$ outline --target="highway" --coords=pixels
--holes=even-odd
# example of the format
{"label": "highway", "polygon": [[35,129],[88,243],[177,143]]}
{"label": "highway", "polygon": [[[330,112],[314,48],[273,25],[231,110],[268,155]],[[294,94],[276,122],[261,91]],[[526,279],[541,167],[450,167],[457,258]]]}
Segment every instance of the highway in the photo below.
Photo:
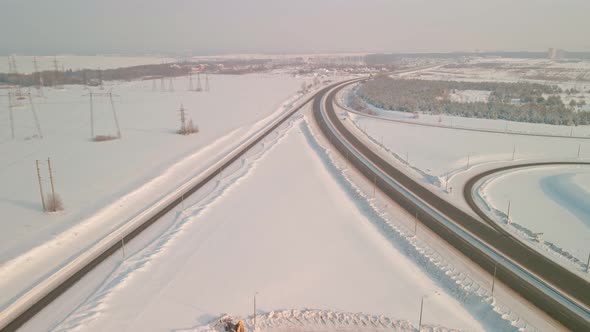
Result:
{"label": "highway", "polygon": [[473,190],[476,183],[480,180],[493,174],[503,172],[505,171],[531,167],[556,166],[576,166],[574,165],[590,166],[590,162],[578,162],[573,161],[569,162],[543,162],[527,163],[505,166],[492,169],[486,171],[478,174],[470,178],[466,183],[463,189],[463,195],[470,208],[483,220],[498,231],[505,234],[505,236],[511,236],[510,233],[496,223],[483,211],[480,208],[475,202],[473,194]]}
{"label": "highway", "polygon": [[[226,168],[241,158],[247,152],[275,130],[288,119],[317,96],[323,95],[327,90],[342,82],[339,82],[320,90],[283,115],[280,119],[260,133],[237,151],[219,167],[206,176],[202,180],[178,194],[176,198],[158,210],[150,217],[145,220],[136,228],[114,243],[97,254],[95,258],[82,266],[76,267],[75,271],[71,272],[65,271],[70,267],[65,266],[47,279],[54,279],[48,283],[50,289],[40,289],[41,296],[28,296],[32,299],[23,300],[18,299],[10,306],[0,313],[0,331],[4,332],[16,330],[24,324],[32,317],[69,289],[87,274],[102,262],[120,249],[123,243],[128,243],[143,231],[181,203],[187,197],[218,176],[219,171]],[[23,298],[29,295],[24,293]]]}
{"label": "highway", "polygon": [[[497,266],[497,278],[566,326],[574,330],[588,330],[590,326],[590,315],[586,308],[590,299],[590,288],[588,283],[535,252],[518,241],[489,227],[435,195],[380,158],[351,134],[338,119],[333,108],[334,97],[337,91],[345,85],[359,80],[355,79],[334,84],[319,91],[285,114],[277,121],[237,151],[221,165],[220,169],[227,168],[309,102],[313,100],[313,113],[322,131],[342,154],[346,155],[345,151],[352,151],[349,160],[363,174],[372,181],[375,177],[378,188],[413,214],[417,213],[420,221],[487,271],[492,271]],[[66,291],[107,258],[117,252],[121,247],[122,241],[117,241],[59,283],[25,306],[9,307],[0,314],[0,331],[14,331]],[[125,235],[123,242],[128,243],[162,216],[181,203],[183,198],[193,193],[217,176],[218,172],[211,172],[199,182],[189,188],[132,231]],[[539,285],[522,276],[522,271],[518,273],[500,255],[490,254],[473,241],[465,238],[472,234],[510,259],[516,262],[532,273],[532,279],[542,279],[542,283],[549,285],[549,291],[540,289]],[[436,213],[440,212],[460,226],[460,230],[441,221],[441,216]],[[410,198],[400,190],[400,186],[407,189],[421,201],[433,208],[426,207],[415,198]],[[547,293],[554,289],[552,285],[559,285],[560,289],[550,296]],[[567,295],[561,300],[556,299],[561,292]],[[384,177],[392,178],[399,186],[394,185]],[[571,306],[577,306],[580,310],[572,310]],[[367,161],[378,168],[367,166]],[[564,301],[570,304],[565,306]]]}
{"label": "highway", "polygon": [[489,227],[489,223],[483,222],[438,196],[380,157],[351,133],[344,125],[336,114],[334,106],[336,93],[341,89],[356,80],[341,85],[330,91],[316,97],[313,106],[314,117],[323,133],[337,150],[362,174],[388,196],[411,214],[418,216],[419,221],[428,227],[446,241],[491,274],[497,268],[497,278],[532,303],[568,328],[574,330],[590,330],[590,284],[583,279],[530,248],[506,232],[499,231],[496,225]]}

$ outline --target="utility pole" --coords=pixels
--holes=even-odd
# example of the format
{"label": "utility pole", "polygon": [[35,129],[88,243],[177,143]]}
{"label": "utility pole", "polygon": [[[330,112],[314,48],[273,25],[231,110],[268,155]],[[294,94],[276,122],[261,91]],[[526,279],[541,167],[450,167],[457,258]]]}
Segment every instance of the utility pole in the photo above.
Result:
{"label": "utility pole", "polygon": [[449,175],[449,171],[447,171],[446,174],[445,187],[445,191],[449,192],[448,191]]}
{"label": "utility pole", "polygon": [[33,60],[35,74],[32,76],[38,78],[34,80],[36,85],[37,91],[38,96],[43,97],[43,81],[41,73],[39,70],[37,59],[38,58],[34,57]]}
{"label": "utility pole", "polygon": [[156,90],[156,83],[155,79],[152,79],[152,92],[155,92]]}
{"label": "utility pole", "polygon": [[44,212],[48,210],[46,208],[45,200],[43,192],[42,182],[40,173],[39,164],[39,160],[36,160],[36,168],[38,177],[38,181],[41,199],[43,210]]}
{"label": "utility pole", "polygon": [[467,170],[469,168],[470,164],[470,155],[468,152],[467,159]]}
{"label": "utility pole", "polygon": [[13,105],[12,94],[9,90],[7,97],[8,95],[8,103],[9,115],[11,130],[11,137],[13,141],[15,138],[14,122],[13,111]]}
{"label": "utility pole", "polygon": [[160,79],[160,90],[161,92],[165,92],[166,91],[164,81],[164,79],[163,75]]}
{"label": "utility pole", "polygon": [[588,273],[590,264],[590,254],[589,254],[586,266],[585,272]]}
{"label": "utility pole", "polygon": [[253,308],[254,306],[253,313],[253,331],[256,331],[257,319],[256,301],[256,296],[258,293],[257,291],[254,295]]}
{"label": "utility pole", "polygon": [[111,105],[112,110],[115,123],[117,131],[117,136],[120,140],[122,137],[118,119],[114,103],[113,96],[111,92],[108,93],[108,94]]}
{"label": "utility pole", "polygon": [[513,148],[512,161],[516,160],[515,159],[515,151],[516,153],[515,145],[513,145]]}
{"label": "utility pole", "polygon": [[373,194],[373,198],[375,198],[376,194],[376,184],[377,180],[376,175],[374,175],[374,179]]}
{"label": "utility pole", "polygon": [[508,221],[510,218],[511,202],[511,200],[508,201],[507,216]]}
{"label": "utility pole", "polygon": [[206,72],[205,77],[205,92],[209,92],[210,91],[210,87],[209,82],[208,75]]}
{"label": "utility pole", "polygon": [[12,56],[9,56],[7,57],[8,59],[9,73],[12,73],[14,71],[12,63]]}
{"label": "utility pole", "polygon": [[174,92],[173,78],[171,77],[169,80],[169,92]]}
{"label": "utility pole", "polygon": [[184,135],[186,132],[186,121],[185,110],[182,104],[181,105],[179,112],[180,110],[180,118],[181,124],[180,133]]}
{"label": "utility pole", "polygon": [[90,122],[91,136],[90,134],[91,140],[94,140],[95,136],[94,129],[94,118],[93,99],[93,93],[90,89],[89,92],[90,110]]}
{"label": "utility pole", "polygon": [[54,57],[54,80],[53,85],[57,88],[59,88],[58,81],[59,69],[58,62],[56,57]]}
{"label": "utility pole", "polygon": [[11,66],[13,73],[13,74],[15,77],[16,82],[17,86],[16,91],[17,96],[22,96],[21,86],[22,84],[22,78],[18,71],[17,65],[16,63],[16,59],[15,55],[12,55],[10,61],[12,62]]}
{"label": "utility pole", "polygon": [[420,332],[421,328],[422,319],[423,307],[424,297],[423,295],[421,299],[420,312],[418,328],[418,332]]}
{"label": "utility pole", "polygon": [[28,97],[28,98],[33,116],[37,131],[39,138],[41,139],[44,137],[43,136],[38,118],[36,112],[35,108],[30,91],[29,90]]}
{"label": "utility pole", "polygon": [[102,90],[104,89],[103,84],[102,73],[102,71],[99,66],[98,71],[98,77],[99,85],[99,89]]}
{"label": "utility pole", "polygon": [[124,237],[122,237],[121,240],[121,245],[123,257],[124,260],[126,258],[125,247]]}
{"label": "utility pole", "polygon": [[54,184],[52,170],[51,165],[50,158],[47,159],[51,187],[52,195],[53,206],[54,210],[53,212],[57,211],[56,197],[54,188]]}
{"label": "utility pole", "polygon": [[416,237],[417,235],[417,227],[418,217],[418,213],[416,210],[415,215],[415,224],[414,233]]}
{"label": "utility pole", "polygon": [[199,92],[203,91],[201,83],[200,73],[198,73],[197,76],[197,87],[196,91]]}
{"label": "utility pole", "polygon": [[581,144],[580,142],[578,149],[577,158],[579,159],[580,158],[581,148]]}
{"label": "utility pole", "polygon": [[496,277],[497,269],[497,265],[494,265],[494,269],[493,280],[491,290],[491,296],[493,297],[494,290]]}

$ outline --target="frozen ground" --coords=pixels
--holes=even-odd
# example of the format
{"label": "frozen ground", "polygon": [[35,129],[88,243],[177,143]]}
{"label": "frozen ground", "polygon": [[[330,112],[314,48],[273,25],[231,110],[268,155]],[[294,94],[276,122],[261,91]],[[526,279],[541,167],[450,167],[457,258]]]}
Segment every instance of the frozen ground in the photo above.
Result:
{"label": "frozen ground", "polygon": [[[462,188],[469,178],[486,170],[512,164],[539,161],[590,161],[590,140],[577,138],[540,137],[451,129],[388,121],[373,117],[343,112],[344,122],[366,142],[373,145],[383,157],[406,170],[409,175],[425,183],[430,189],[468,211],[472,211],[464,200]],[[534,247],[566,267],[579,274],[587,262],[576,261],[568,250],[556,243],[552,245]],[[515,224],[510,229],[525,241],[530,243],[530,236],[514,228]],[[574,235],[577,229],[566,227],[561,229],[562,235],[567,237],[567,233]],[[539,204],[531,198],[528,206]],[[504,212],[507,202],[500,206]],[[532,196],[544,195],[542,191]],[[486,120],[469,119],[474,122]],[[589,275],[581,273],[585,278]]]}
{"label": "frozen ground", "polygon": [[[204,325],[225,312],[241,316],[250,315],[253,296],[256,291],[258,308],[262,314],[283,308],[316,308],[324,311],[357,312],[384,315],[416,325],[419,313],[420,299],[424,296],[424,323],[468,330],[480,330],[495,327],[505,330],[515,329],[492,308],[484,290],[465,279],[451,280],[458,275],[442,269],[443,263],[424,260],[425,249],[417,249],[404,237],[385,230],[387,223],[377,227],[379,218],[363,198],[341,176],[310,133],[307,123],[299,119],[286,125],[235,166],[228,169],[209,187],[186,200],[183,210],[169,213],[161,222],[170,226],[158,230],[147,244],[135,240],[127,245],[125,259],[115,255],[81,283],[25,326],[26,331],[52,326],[51,330],[67,331],[82,327],[86,330],[180,330]],[[510,312],[505,319],[515,319]]]}
{"label": "frozen ground", "polygon": [[469,172],[475,165],[494,163],[531,160],[578,160],[578,149],[582,160],[590,158],[590,140],[585,139],[540,137],[458,130],[447,128],[428,127],[402,123],[392,122],[350,113],[349,117],[357,129],[369,136],[372,142],[384,149],[399,162],[407,166],[412,172],[416,172],[425,181],[442,189],[446,189],[447,173],[450,181],[455,174]]}
{"label": "frozen ground", "polygon": [[[521,235],[529,245],[553,255],[556,248],[563,250],[562,256],[567,254],[571,264],[580,272],[585,270],[590,251],[590,204],[590,166],[549,166],[548,167],[528,168],[515,171],[509,171],[492,176],[481,182],[479,187],[474,189],[479,197],[478,203],[484,211],[506,228]],[[510,214],[508,218],[508,202],[510,202]],[[590,277],[585,273],[581,274],[587,278]],[[538,232],[542,234],[537,237]]]}
{"label": "frozen ground", "polygon": [[[78,55],[57,55],[55,56],[37,56],[38,67],[40,71],[51,71],[55,69],[54,60],[57,60],[59,69],[71,70],[86,69],[113,69],[117,68],[150,64],[160,64],[174,61],[174,59],[165,57],[155,56],[131,56],[109,55],[82,56]],[[15,59],[19,73],[30,73],[34,71],[34,56],[15,55]],[[0,58],[0,73],[9,73],[9,57],[4,56]]]}
{"label": "frozen ground", "polygon": [[481,102],[487,102],[491,94],[491,91],[477,90],[459,90],[454,92],[449,95],[450,100],[454,102],[466,103]]}
{"label": "frozen ground", "polygon": [[[211,76],[211,91],[206,93],[188,92],[186,78],[174,79],[175,92],[153,92],[150,80],[115,84],[104,88],[113,90],[123,139],[98,143],[89,141],[89,103],[86,90],[79,86],[68,86],[63,90],[46,89],[44,98],[34,98],[44,136],[42,140],[31,138],[35,131],[30,110],[26,103],[14,109],[16,132],[16,139],[11,141],[6,100],[1,100],[0,133],[0,206],[3,215],[0,221],[0,308],[55,268],[70,259],[162,197],[187,179],[199,174],[216,160],[238,145],[270,120],[285,111],[296,98],[301,81],[290,77],[271,75],[247,75],[243,76]],[[35,159],[44,160],[51,156],[55,177],[55,188],[64,201],[65,211],[53,214],[43,214],[41,206],[35,172]],[[110,106],[105,98],[95,97],[96,134],[114,134],[114,128]],[[179,107],[182,102],[200,131],[197,135],[182,136],[175,133],[179,125]],[[46,164],[41,164],[45,192],[49,191]]]}
{"label": "frozen ground", "polygon": [[[256,331],[290,332],[307,331],[322,331],[326,332],[331,331],[369,332],[382,331],[413,331],[417,329],[410,322],[402,320],[396,320],[383,315],[374,315],[359,313],[351,313],[322,310],[305,309],[303,310],[283,310],[273,311],[257,315],[256,320]],[[228,315],[224,315],[215,319],[210,323],[204,326],[198,326],[187,328],[179,329],[178,332],[225,332],[225,320],[230,319],[234,323],[241,319],[247,331],[254,331],[254,320],[253,315],[244,319]],[[420,331],[452,331],[455,329],[449,329],[438,325],[422,324]]]}

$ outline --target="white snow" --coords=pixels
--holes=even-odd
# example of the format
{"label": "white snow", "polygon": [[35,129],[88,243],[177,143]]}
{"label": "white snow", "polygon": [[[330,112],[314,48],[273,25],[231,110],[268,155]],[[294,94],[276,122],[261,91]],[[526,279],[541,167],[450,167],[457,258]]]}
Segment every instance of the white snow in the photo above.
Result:
{"label": "white snow", "polygon": [[[291,332],[302,331],[354,331],[358,332],[391,331],[414,331],[416,328],[410,322],[402,320],[397,320],[381,315],[374,315],[359,313],[352,313],[323,310],[306,309],[302,310],[292,309],[294,310],[279,310],[257,315],[256,320],[256,324],[254,324],[254,314],[245,319],[226,315],[216,318],[210,323],[204,326],[196,326],[188,328],[182,328],[177,332],[226,332],[226,323],[228,319],[234,324],[241,320],[244,324],[245,329],[249,331],[272,331]],[[453,330],[437,325],[422,324],[420,331],[451,331]]]}
{"label": "white snow", "polygon": [[[344,123],[367,143],[373,145],[380,155],[405,170],[409,175],[422,182],[433,191],[473,215],[463,196],[463,186],[469,178],[486,170],[512,164],[548,161],[590,161],[590,140],[577,138],[539,137],[474,131],[424,126],[408,123],[395,122],[373,117],[343,112]],[[550,241],[543,246],[532,245],[541,252],[564,266],[585,277],[590,276],[582,272],[585,268],[588,253],[581,243],[589,238],[582,238],[577,242],[581,245],[569,248],[563,247],[557,242]],[[528,202],[520,207],[523,209],[531,209],[540,204],[536,198],[545,196],[538,186],[527,186],[533,193],[519,187],[521,200]],[[569,236],[576,237],[585,234],[575,227],[564,227],[560,229],[561,243]],[[587,189],[587,180],[580,176],[574,178],[574,173],[563,176],[570,177],[568,183],[580,183]],[[531,244],[531,236],[513,228],[521,222],[516,222],[509,229],[514,231],[526,242]],[[575,196],[579,199],[588,199],[580,195],[580,188],[575,195],[570,192],[570,197]],[[533,216],[527,215],[522,218],[533,218],[544,211],[537,209]],[[499,205],[501,211],[506,211],[507,199]],[[544,232],[534,227],[524,226],[535,232]],[[476,126],[476,122],[486,120],[471,119]],[[565,180],[558,177],[554,182]],[[575,255],[571,250],[578,250]],[[512,190],[507,187],[506,192]]]}
{"label": "white snow", "polygon": [[[429,127],[388,121],[354,114],[349,114],[350,118],[358,128],[366,133],[376,145],[382,145],[390,151],[400,163],[408,163],[409,167],[417,169],[428,182],[439,181],[439,186],[445,183],[447,173],[451,175],[461,172],[469,171],[474,165],[489,163],[507,162],[516,161],[549,159],[577,160],[579,148],[581,159],[590,158],[590,140],[584,139],[544,137],[527,136],[459,130],[448,128]],[[438,179],[433,179],[428,176],[432,176]]]}
{"label": "white snow", "polygon": [[[82,327],[86,330],[170,330],[185,329],[206,324],[224,312],[242,316],[251,315],[253,294],[257,292],[258,309],[262,312],[284,309],[316,308],[324,311],[359,312],[382,315],[417,324],[421,296],[425,297],[423,323],[467,330],[482,330],[490,322],[482,323],[473,318],[468,307],[455,298],[462,296],[458,288],[451,291],[443,286],[444,271],[436,279],[428,274],[410,257],[397,248],[351,200],[356,199],[344,190],[342,182],[325,165],[325,160],[313,146],[308,126],[296,120],[265,141],[263,149],[254,152],[222,175],[212,187],[187,199],[183,212],[174,211],[166,216],[171,224],[147,244],[128,243],[124,262],[117,257],[110,258],[106,271],[90,273],[89,279],[97,282],[82,282],[76,290],[63,296],[47,310],[25,326],[24,331],[53,326],[52,330],[67,331]],[[482,314],[498,324],[509,324],[492,311]],[[84,295],[84,287],[90,287],[90,295]],[[68,301],[81,296],[81,303]],[[58,315],[67,314],[64,320]]]}
{"label": "white snow", "polygon": [[[89,104],[85,89],[79,86],[66,86],[65,90],[46,89],[44,98],[34,100],[44,135],[43,140],[28,139],[34,132],[30,110],[25,104],[15,109],[16,139],[11,141],[6,109],[7,101],[2,99],[0,121],[0,152],[3,157],[0,162],[0,209],[5,217],[0,222],[0,294],[0,307],[6,306],[13,298],[44,278],[48,274],[139,213],[148,206],[190,178],[200,173],[263,126],[267,122],[285,111],[296,98],[295,92],[300,86],[301,80],[283,76],[246,75],[242,76],[211,76],[211,91],[207,93],[187,92],[187,79],[179,78],[174,80],[176,92],[152,92],[150,81],[119,82],[105,88],[116,94],[115,101],[123,136],[121,140],[98,143],[89,141]],[[66,210],[55,214],[42,214],[35,171],[35,159],[44,160],[51,156],[54,171],[56,192],[62,197]],[[97,134],[114,132],[110,106],[104,98],[95,97],[95,118],[98,126],[103,123],[102,131]],[[186,137],[174,134],[179,125],[178,112],[181,102],[200,129],[198,134]],[[43,163],[44,191],[49,192],[46,167]]]}
{"label": "white snow", "polygon": [[449,95],[450,100],[454,102],[466,103],[481,102],[486,102],[488,101],[492,91],[478,90],[457,90]]}
{"label": "white snow", "polygon": [[[504,172],[490,177],[481,183],[480,187],[475,189],[482,199],[478,201],[483,204],[483,210],[499,223],[511,231],[519,235],[529,245],[551,256],[557,256],[556,249],[565,251],[572,257],[567,257],[577,272],[584,271],[586,263],[590,253],[588,246],[590,242],[590,191],[590,167],[584,166],[546,166]],[[510,218],[511,224],[507,224],[508,202],[510,202]],[[542,237],[536,241],[532,233],[542,233]],[[561,259],[567,254],[562,252]],[[585,273],[581,273],[585,277],[590,277]]]}

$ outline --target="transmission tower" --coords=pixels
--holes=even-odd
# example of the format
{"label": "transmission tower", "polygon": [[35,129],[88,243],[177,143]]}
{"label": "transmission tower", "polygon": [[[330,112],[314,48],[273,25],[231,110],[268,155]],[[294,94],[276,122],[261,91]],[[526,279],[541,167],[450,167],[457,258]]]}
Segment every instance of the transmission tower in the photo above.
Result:
{"label": "transmission tower", "polygon": [[188,91],[192,91],[194,90],[193,83],[192,72],[189,72],[188,76],[189,78],[189,84]]}
{"label": "transmission tower", "polygon": [[102,90],[104,89],[103,84],[102,71],[99,66],[98,71],[98,77],[99,85],[99,89]]}
{"label": "transmission tower", "polygon": [[181,124],[180,133],[184,135],[186,132],[186,121],[185,110],[182,103],[179,111],[180,113],[180,118]]}
{"label": "transmission tower", "polygon": [[30,91],[27,94],[31,110],[35,124],[39,138],[41,139],[44,137],[43,136],[38,118],[35,108],[35,106],[32,99],[32,95]]}
{"label": "transmission tower", "polygon": [[203,90],[202,88],[200,74],[199,72],[197,75],[197,87],[195,91],[200,92]]}
{"label": "transmission tower", "polygon": [[15,138],[14,122],[13,111],[13,100],[12,93],[9,91],[7,95],[8,99],[9,118],[10,122],[11,130],[11,137],[13,141]]}
{"label": "transmission tower", "polygon": [[12,56],[8,56],[7,59],[8,61],[9,73],[12,73],[13,71],[12,60]]}
{"label": "transmission tower", "polygon": [[89,95],[90,106],[91,140],[95,140],[98,136],[95,136],[94,125],[94,97],[108,97],[110,102],[113,118],[117,133],[117,138],[121,140],[122,136],[113,97],[115,96],[110,91],[107,93],[96,93],[89,89],[88,97]]}
{"label": "transmission tower", "polygon": [[10,67],[14,82],[16,83],[15,93],[17,97],[17,99],[24,99],[23,94],[21,88],[22,82],[22,78],[18,71],[15,54],[10,57]]}
{"label": "transmission tower", "polygon": [[43,97],[43,80],[41,72],[40,73],[38,63],[36,57],[34,57],[33,60],[34,70],[35,72],[33,76],[34,78],[34,83],[36,87],[37,90],[37,94],[39,97]]}
{"label": "transmission tower", "polygon": [[172,76],[169,80],[169,92],[174,92],[174,87],[173,80]]}
{"label": "transmission tower", "polygon": [[56,57],[54,57],[54,62],[53,60],[54,66],[54,73],[53,77],[54,81],[53,82],[53,86],[57,89],[61,89],[62,87],[59,83],[59,65]]}
{"label": "transmission tower", "polygon": [[205,74],[205,92],[209,92],[210,91],[210,87],[209,83],[208,74]]}

